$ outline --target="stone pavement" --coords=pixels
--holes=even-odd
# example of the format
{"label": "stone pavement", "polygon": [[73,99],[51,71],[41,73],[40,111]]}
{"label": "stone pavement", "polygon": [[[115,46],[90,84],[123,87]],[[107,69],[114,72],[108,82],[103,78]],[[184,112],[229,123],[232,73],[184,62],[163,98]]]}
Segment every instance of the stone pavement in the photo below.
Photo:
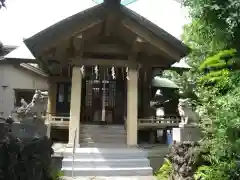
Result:
{"label": "stone pavement", "polygon": [[157,179],[153,176],[123,176],[107,177],[100,177],[88,176],[86,177],[63,177],[63,180],[155,180]]}

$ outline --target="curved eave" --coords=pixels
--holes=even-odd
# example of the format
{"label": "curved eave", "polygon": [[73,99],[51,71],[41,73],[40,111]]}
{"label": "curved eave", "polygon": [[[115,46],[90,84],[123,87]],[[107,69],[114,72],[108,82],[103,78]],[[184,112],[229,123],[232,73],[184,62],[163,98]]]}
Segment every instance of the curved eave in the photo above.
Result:
{"label": "curved eave", "polygon": [[155,87],[164,88],[179,89],[179,86],[178,86],[172,81],[166,78],[162,78],[158,76],[155,76],[152,81],[152,86]]}
{"label": "curved eave", "polygon": [[[51,26],[29,38],[24,40],[24,42],[31,52],[33,56],[38,57],[45,48],[50,46],[53,42],[57,42],[61,38],[66,37],[79,30],[79,28],[83,28],[87,26],[86,20],[87,18],[89,23],[92,19],[92,21],[100,20],[104,21],[105,17],[103,12],[105,7],[103,3],[93,7],[76,14],[65,19]],[[179,40],[168,33],[161,28],[151,22],[150,21],[131,10],[126,7],[121,5],[120,8],[120,12],[124,15],[131,19],[141,26],[142,26],[154,34],[161,39],[165,41],[171,45],[174,49],[173,50],[177,51],[180,55],[179,59],[174,60],[177,61],[186,56],[190,52],[190,48],[183,43]]]}
{"label": "curved eave", "polygon": [[44,77],[48,77],[49,76],[48,73],[47,73],[41,69],[37,67],[35,67],[29,64],[25,63],[21,63],[20,66],[23,68],[35,73],[39,75]]}
{"label": "curved eave", "polygon": [[29,50],[23,43],[22,45],[21,45],[4,56],[2,60],[1,59],[0,63],[38,63],[36,59]]}
{"label": "curved eave", "polygon": [[181,58],[182,58],[188,55],[191,51],[191,49],[181,41],[176,38],[158,26],[147,19],[143,17],[135,12],[124,6],[121,6],[121,9],[123,13],[127,15],[127,16],[146,28],[160,38],[164,40],[170,44],[178,50],[181,54]]}
{"label": "curved eave", "polygon": [[171,64],[170,70],[181,71],[189,71],[192,67],[187,64],[184,60],[179,61],[181,62],[177,62],[172,65]]}
{"label": "curved eave", "polygon": [[31,59],[17,58],[6,58],[2,57],[1,59],[0,57],[0,64],[12,64],[27,63],[39,63],[35,60],[37,59]]}

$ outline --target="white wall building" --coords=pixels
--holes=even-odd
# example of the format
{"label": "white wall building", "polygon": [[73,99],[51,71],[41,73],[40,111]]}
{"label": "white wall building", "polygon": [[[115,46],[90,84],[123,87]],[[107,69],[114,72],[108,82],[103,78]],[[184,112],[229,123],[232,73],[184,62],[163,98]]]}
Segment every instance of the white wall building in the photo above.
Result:
{"label": "white wall building", "polygon": [[[22,64],[12,64],[4,62],[5,60],[0,56],[0,112],[0,116],[4,117],[8,117],[14,109],[15,107],[20,105],[20,98],[23,97],[28,103],[35,89],[46,90],[48,89],[48,85],[46,79],[46,74],[42,71],[36,67],[24,63]],[[1,55],[3,56],[4,55],[13,49],[14,48],[9,48],[3,47]]]}

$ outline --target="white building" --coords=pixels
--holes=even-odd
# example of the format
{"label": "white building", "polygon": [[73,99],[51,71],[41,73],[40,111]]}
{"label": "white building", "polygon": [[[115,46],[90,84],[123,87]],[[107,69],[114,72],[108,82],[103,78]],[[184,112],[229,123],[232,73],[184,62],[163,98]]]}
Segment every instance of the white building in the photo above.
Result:
{"label": "white building", "polygon": [[16,46],[3,46],[0,50],[0,116],[4,117],[8,117],[15,108],[16,106],[20,106],[20,97],[24,98],[28,103],[31,99],[35,89],[46,90],[48,89],[48,85],[46,79],[46,74],[41,70],[29,64],[21,63],[23,64],[15,63],[11,63],[2,57],[16,48]]}

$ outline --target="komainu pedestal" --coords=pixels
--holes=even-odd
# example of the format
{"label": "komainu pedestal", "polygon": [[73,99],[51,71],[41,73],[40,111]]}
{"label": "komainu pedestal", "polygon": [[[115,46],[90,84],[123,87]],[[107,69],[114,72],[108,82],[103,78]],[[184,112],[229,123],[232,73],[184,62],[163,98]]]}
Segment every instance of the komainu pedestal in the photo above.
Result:
{"label": "komainu pedestal", "polygon": [[16,137],[27,140],[27,139],[31,139],[34,137],[40,137],[49,136],[49,134],[48,134],[50,126],[46,123],[44,118],[43,117],[44,112],[46,111],[47,103],[47,99],[48,97],[47,92],[42,92],[38,90],[36,90],[31,102],[27,104],[24,99],[21,100],[22,106],[16,110],[17,115],[14,120],[16,121],[12,124],[12,134]]}
{"label": "komainu pedestal", "polygon": [[178,128],[173,128],[173,141],[178,142],[191,141],[196,142],[200,140],[202,136],[202,133],[200,128],[196,126],[192,125],[183,125],[185,126],[181,126]]}
{"label": "komainu pedestal", "polygon": [[202,135],[201,129],[198,126],[199,121],[199,117],[196,112],[193,111],[189,99],[179,99],[178,110],[181,117],[181,123],[179,123],[179,127],[177,128],[173,128],[173,141],[178,142],[191,141],[196,142],[200,140]]}

